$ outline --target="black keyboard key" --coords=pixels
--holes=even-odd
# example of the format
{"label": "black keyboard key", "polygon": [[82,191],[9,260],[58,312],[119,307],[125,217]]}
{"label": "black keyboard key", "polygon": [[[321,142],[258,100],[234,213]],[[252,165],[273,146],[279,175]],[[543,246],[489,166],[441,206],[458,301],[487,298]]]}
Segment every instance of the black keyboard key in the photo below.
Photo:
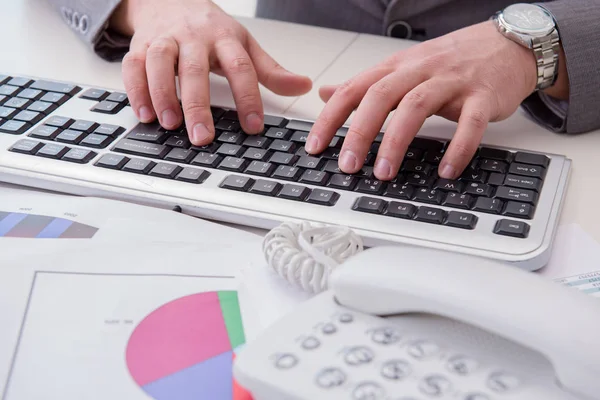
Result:
{"label": "black keyboard key", "polygon": [[378,214],[382,214],[387,204],[384,200],[376,198],[366,197],[359,197],[355,202],[352,208],[353,210],[367,213]]}
{"label": "black keyboard key", "polygon": [[24,110],[20,111],[17,115],[12,118],[15,120],[22,121],[32,125],[36,124],[44,118],[44,114],[32,111]]}
{"label": "black keyboard key", "polygon": [[515,163],[510,165],[509,173],[512,174],[531,177],[543,179],[545,172],[545,168],[535,165],[530,165]]}
{"label": "black keyboard key", "polygon": [[210,168],[216,168],[219,164],[222,159],[222,157],[216,154],[206,153],[200,153],[192,160],[191,164],[205,167]]}
{"label": "black keyboard key", "polygon": [[362,168],[356,173],[354,175],[359,177],[366,178],[373,178],[374,176],[374,168],[370,166],[365,166]]}
{"label": "black keyboard key", "polygon": [[534,204],[537,202],[538,196],[536,192],[530,190],[510,188],[505,186],[502,186],[497,189],[495,197],[501,199],[511,201],[516,201]]}
{"label": "black keyboard key", "polygon": [[80,97],[81,98],[89,100],[98,101],[98,102],[104,100],[109,94],[110,93],[106,91],[101,89],[90,88],[81,94]]}
{"label": "black keyboard key", "polygon": [[293,154],[286,153],[280,152],[274,152],[269,160],[270,163],[282,165],[291,165],[295,163],[298,158],[298,157]]}
{"label": "black keyboard key", "polygon": [[0,95],[0,105],[1,105],[6,101],[11,98],[7,97],[9,96],[4,95]]}
{"label": "black keyboard key", "polygon": [[333,175],[327,185],[332,188],[344,190],[353,190],[356,185],[358,178],[354,176],[341,174],[338,173]]}
{"label": "black keyboard key", "polygon": [[546,156],[541,154],[535,154],[523,152],[517,152],[514,161],[517,163],[535,165],[547,168],[551,160]]}
{"label": "black keyboard key", "polygon": [[344,127],[337,129],[335,136],[337,137],[344,138],[347,136],[349,129],[350,128]]}
{"label": "black keyboard key", "polygon": [[369,153],[366,157],[363,165],[373,167],[375,163],[376,159],[376,155],[374,154]]}
{"label": "black keyboard key", "polygon": [[415,217],[415,220],[425,222],[436,224],[441,224],[444,220],[445,214],[444,210],[435,208],[427,207],[420,207]]}
{"label": "black keyboard key", "polygon": [[414,191],[414,187],[407,185],[403,185],[399,183],[389,183],[385,191],[384,196],[398,199],[409,200],[413,199]]}
{"label": "black keyboard key", "polygon": [[295,165],[297,167],[309,169],[321,169],[324,163],[324,160],[320,158],[308,156],[301,156]]}
{"label": "black keyboard key", "polygon": [[241,130],[241,126],[239,122],[238,121],[222,119],[215,125],[215,129],[223,131],[240,132]]}
{"label": "black keyboard key", "polygon": [[2,106],[1,108],[0,106],[0,118],[5,119],[11,119],[20,112],[18,110],[14,108],[6,107]]}
{"label": "black keyboard key", "polygon": [[172,162],[188,164],[194,159],[197,153],[191,150],[187,149],[177,148],[173,148],[165,158],[166,161],[172,161]]}
{"label": "black keyboard key", "polygon": [[63,157],[70,149],[69,147],[58,144],[53,143],[49,143],[44,145],[36,154],[38,156],[55,159],[59,159]]}
{"label": "black keyboard key", "polygon": [[493,192],[493,188],[490,185],[473,182],[467,184],[464,192],[471,195],[478,196],[491,197]]}
{"label": "black keyboard key", "polygon": [[502,161],[508,163],[510,163],[512,159],[512,154],[508,151],[497,149],[485,147],[481,147],[478,154],[478,158],[486,159]]}
{"label": "black keyboard key", "polygon": [[[158,130],[154,131],[135,130],[127,134],[126,138],[129,139],[143,142],[161,144],[170,136],[166,133]],[[72,127],[76,124],[71,125],[71,129],[75,129]]]}
{"label": "black keyboard key", "polygon": [[0,95],[3,95],[11,97],[15,96],[15,95],[22,90],[18,87],[9,85],[4,85],[0,86]]}
{"label": "black keyboard key", "polygon": [[81,88],[75,85],[49,81],[45,80],[39,80],[31,84],[29,88],[36,89],[48,92],[56,92],[66,94],[72,96],[79,92]]}
{"label": "black keyboard key", "polygon": [[292,135],[290,139],[290,141],[298,143],[300,143],[303,145],[305,144],[308,138],[309,132],[303,131],[295,131]]}
{"label": "black keyboard key", "polygon": [[105,114],[117,114],[123,107],[124,106],[120,103],[112,102],[110,101],[104,100],[94,105],[94,106],[91,110],[91,111]]}
{"label": "black keyboard key", "polygon": [[277,139],[272,142],[269,146],[269,150],[277,152],[293,153],[296,149],[296,145],[293,142],[289,141],[281,140]]}
{"label": "black keyboard key", "polygon": [[506,219],[502,219],[497,222],[494,228],[494,233],[496,234],[513,237],[520,238],[527,238],[529,233],[530,227],[527,223],[520,221],[515,221]]}
{"label": "black keyboard key", "polygon": [[43,147],[43,143],[36,141],[28,139],[21,139],[15,143],[12,147],[10,147],[9,151],[20,153],[34,155],[37,151]]}
{"label": "black keyboard key", "polygon": [[448,192],[462,193],[464,188],[464,184],[461,182],[456,180],[442,179],[438,179],[434,185],[434,189],[437,189]]}
{"label": "black keyboard key", "polygon": [[129,158],[118,154],[109,153],[102,156],[95,164],[95,165],[100,167],[119,170],[125,165],[129,162]]}
{"label": "black keyboard key", "polygon": [[270,154],[268,150],[264,149],[256,148],[248,148],[244,154],[243,153],[242,157],[245,158],[258,161],[264,161],[268,158]]}
{"label": "black keyboard key", "polygon": [[54,126],[59,128],[64,129],[68,128],[74,121],[73,119],[67,117],[61,116],[53,116],[49,118],[44,122],[45,125]]}
{"label": "black keyboard key", "polygon": [[237,132],[232,132],[224,131],[226,132],[222,132],[217,138],[217,141],[223,143],[227,143],[237,145],[241,145],[244,141],[245,137],[246,136],[241,133]]}
{"label": "black keyboard key", "polygon": [[191,145],[191,144],[188,137],[183,135],[169,135],[167,139],[164,143],[164,144],[168,146],[177,148],[188,149]]}
{"label": "black keyboard key", "polygon": [[276,168],[276,165],[266,162],[256,161],[252,161],[244,173],[261,176],[271,176]]}
{"label": "black keyboard key", "polygon": [[539,192],[542,186],[542,180],[535,178],[531,178],[514,175],[510,174],[506,176],[504,184],[506,186],[517,188],[527,189],[532,190]]}
{"label": "black keyboard key", "polygon": [[484,159],[480,161],[479,168],[484,171],[502,173],[506,173],[507,167],[507,163],[502,161],[488,159]]}
{"label": "black keyboard key", "polygon": [[325,164],[323,171],[327,172],[331,174],[343,174],[343,173],[339,167],[339,164],[337,160],[328,160]]}
{"label": "black keyboard key", "polygon": [[218,154],[225,156],[229,156],[237,158],[239,158],[244,154],[245,150],[242,146],[230,144],[222,144],[216,152]]}
{"label": "black keyboard key", "polygon": [[114,92],[107,96],[106,100],[118,103],[127,103],[128,99],[127,94],[125,93],[118,92]]}
{"label": "black keyboard key", "polygon": [[5,133],[19,135],[24,133],[32,126],[24,121],[11,120],[13,121],[7,121],[0,125],[0,133]]}
{"label": "black keyboard key", "polygon": [[[406,151],[404,159],[412,161],[419,162],[422,160],[423,156],[423,150],[412,148],[410,148]],[[412,171],[415,172],[420,172],[418,171]]]}
{"label": "black keyboard key", "polygon": [[26,109],[27,107],[33,103],[32,101],[27,99],[15,97],[16,98],[12,98],[4,103],[4,107],[8,107],[13,108],[20,110]]}
{"label": "black keyboard key", "polygon": [[487,184],[493,186],[500,186],[504,185],[505,179],[506,174],[496,173],[491,173],[487,181]]}
{"label": "black keyboard key", "polygon": [[439,165],[444,155],[443,153],[435,151],[429,151],[425,154],[424,161],[425,162],[434,165]]}
{"label": "black keyboard key", "polygon": [[459,179],[466,182],[486,183],[487,177],[488,177],[488,173],[484,171],[478,170],[476,170],[472,168],[467,168],[463,173]]}
{"label": "black keyboard key", "polygon": [[237,111],[235,110],[227,110],[221,118],[225,120],[238,121],[239,121],[239,116]]}
{"label": "black keyboard key", "polygon": [[413,200],[420,202],[431,204],[440,205],[444,198],[444,193],[440,191],[435,189],[431,190],[427,188],[419,188],[415,193]]}
{"label": "black keyboard key", "polygon": [[315,185],[325,185],[329,178],[329,174],[325,172],[321,171],[311,170],[305,170],[300,179],[300,182],[303,183]]}
{"label": "black keyboard key", "polygon": [[287,141],[291,137],[292,133],[289,129],[273,127],[270,127],[266,132],[264,136],[268,138],[275,139],[277,139]]}
{"label": "black keyboard key", "polygon": [[62,160],[81,164],[85,164],[92,160],[97,154],[93,151],[84,149],[72,148],[62,157]]}
{"label": "black keyboard key", "polygon": [[164,145],[149,143],[142,142],[128,139],[121,139],[116,145],[113,149],[113,151],[147,157],[154,158],[162,159],[169,153],[170,149]]}
{"label": "black keyboard key", "polygon": [[338,193],[331,191],[319,189],[314,189],[310,194],[306,200],[310,203],[326,206],[334,206],[339,198],[340,197]]}
{"label": "black keyboard key", "polygon": [[53,103],[59,105],[61,105],[65,103],[69,98],[69,96],[65,94],[49,92],[45,94],[40,98],[41,101]]}
{"label": "black keyboard key", "polygon": [[432,177],[427,176],[421,173],[412,173],[407,175],[406,179],[406,183],[412,185],[420,187],[424,187],[431,188],[435,182],[436,178],[432,176]]}
{"label": "black keyboard key", "polygon": [[90,133],[100,126],[99,125],[99,124],[93,121],[83,120],[76,120],[71,124],[70,129],[76,130],[88,133]]}
{"label": "black keyboard key", "polygon": [[23,77],[13,77],[9,82],[8,80],[8,84],[11,85],[22,87],[26,87],[30,85],[33,81],[31,79]]}
{"label": "black keyboard key", "polygon": [[417,173],[425,175],[429,175],[431,171],[431,166],[428,164],[422,163],[417,161],[409,160],[410,161],[406,161],[402,167],[402,171]]}
{"label": "black keyboard key", "polygon": [[340,150],[336,148],[327,148],[321,155],[323,159],[333,160],[337,162],[339,159],[340,154]]}
{"label": "black keyboard key", "polygon": [[246,137],[242,144],[243,146],[264,149],[266,149],[269,145],[271,141],[267,138],[263,136],[253,135]]}
{"label": "black keyboard key", "polygon": [[456,208],[466,209],[470,209],[473,203],[473,197],[467,194],[452,193],[448,193],[443,203],[444,206]]}
{"label": "black keyboard key", "polygon": [[445,145],[444,143],[436,140],[423,138],[418,138],[418,137],[413,139],[413,140],[409,147],[430,151],[432,150],[440,152],[444,149]]}
{"label": "black keyboard key", "polygon": [[487,213],[498,214],[502,211],[503,203],[500,199],[494,199],[486,197],[479,197],[476,202],[472,210]]}
{"label": "black keyboard key", "polygon": [[343,139],[340,138],[336,136],[334,136],[330,142],[328,146],[328,148],[332,148],[339,149],[342,147],[343,143]]}
{"label": "black keyboard key", "polygon": [[99,149],[103,149],[107,146],[112,143],[113,139],[109,136],[101,135],[94,133],[90,134],[92,135],[87,135],[79,144],[83,146],[92,147]]}
{"label": "black keyboard key", "polygon": [[86,133],[69,129],[65,130],[58,135],[56,136],[55,140],[61,142],[72,144],[78,144],[86,135]]}
{"label": "black keyboard key", "polygon": [[245,169],[249,162],[245,159],[231,156],[226,156],[217,168],[229,171],[237,172],[241,172]]}
{"label": "black keyboard key", "polygon": [[173,179],[182,171],[182,167],[174,164],[164,163],[160,162],[149,172],[149,175],[162,178],[169,179]]}
{"label": "black keyboard key", "polygon": [[201,184],[210,176],[209,172],[202,169],[196,168],[192,168],[186,167],[179,173],[175,179],[180,181],[197,184]]}
{"label": "black keyboard key", "polygon": [[250,189],[250,193],[253,193],[268,196],[276,196],[281,189],[283,185],[277,182],[259,179],[254,184]]}
{"label": "black keyboard key", "polygon": [[502,214],[506,216],[525,219],[532,219],[534,214],[534,208],[531,204],[519,202],[509,201],[506,206]]}
{"label": "black keyboard key", "polygon": [[407,219],[412,219],[417,212],[418,208],[411,204],[392,201],[389,204],[385,212],[385,215],[398,218]]}
{"label": "black keyboard key", "polygon": [[58,106],[56,104],[42,101],[36,101],[31,104],[27,106],[27,110],[41,113],[47,115],[51,113],[56,110]]}
{"label": "black keyboard key", "polygon": [[115,138],[125,131],[126,130],[122,127],[116,125],[108,124],[100,124],[93,132],[93,133],[100,134],[108,136]]}
{"label": "black keyboard key", "polygon": [[139,159],[135,158],[130,160],[123,166],[122,170],[128,172],[142,174],[148,174],[156,164],[155,162],[149,160],[143,159]]}
{"label": "black keyboard key", "polygon": [[359,180],[355,190],[358,192],[370,194],[375,195],[379,195],[384,192],[385,187],[385,183],[379,180],[372,179],[368,178],[364,178]]}
{"label": "black keyboard key", "polygon": [[254,184],[255,180],[249,177],[233,175],[230,175],[224,179],[219,186],[222,188],[239,191],[247,192],[250,188]]}
{"label": "black keyboard key", "polygon": [[285,180],[296,181],[299,179],[303,172],[304,171],[296,167],[292,167],[283,165],[280,165],[275,171],[272,176],[272,178]]}
{"label": "black keyboard key", "polygon": [[278,197],[286,199],[300,201],[304,201],[308,197],[311,192],[309,188],[302,186],[290,184],[285,184],[277,196]]}
{"label": "black keyboard key", "polygon": [[289,121],[286,119],[282,117],[269,115],[264,115],[264,125],[274,127],[282,127],[286,125]]}
{"label": "black keyboard key", "polygon": [[221,145],[219,143],[213,142],[212,143],[202,146],[192,146],[190,149],[195,151],[209,153],[214,153],[219,149]]}
{"label": "black keyboard key", "polygon": [[445,221],[445,225],[453,227],[471,230],[474,229],[477,223],[478,219],[475,215],[466,213],[452,211],[448,213]]}
{"label": "black keyboard key", "polygon": [[28,136],[48,140],[53,140],[60,133],[60,129],[55,127],[44,125],[40,125],[30,132]]}
{"label": "black keyboard key", "polygon": [[226,110],[222,109],[223,108],[211,106],[211,113],[215,122],[219,120],[226,112]]}

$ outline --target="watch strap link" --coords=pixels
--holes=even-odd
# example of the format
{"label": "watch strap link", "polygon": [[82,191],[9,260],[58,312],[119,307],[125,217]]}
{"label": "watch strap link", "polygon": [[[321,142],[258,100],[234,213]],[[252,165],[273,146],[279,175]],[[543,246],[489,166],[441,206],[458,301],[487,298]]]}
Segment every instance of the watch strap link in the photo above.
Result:
{"label": "watch strap link", "polygon": [[542,38],[533,38],[532,43],[532,48],[536,60],[538,72],[537,89],[542,90],[547,88],[553,85],[557,79],[560,47],[560,43],[558,31],[556,29],[549,35]]}

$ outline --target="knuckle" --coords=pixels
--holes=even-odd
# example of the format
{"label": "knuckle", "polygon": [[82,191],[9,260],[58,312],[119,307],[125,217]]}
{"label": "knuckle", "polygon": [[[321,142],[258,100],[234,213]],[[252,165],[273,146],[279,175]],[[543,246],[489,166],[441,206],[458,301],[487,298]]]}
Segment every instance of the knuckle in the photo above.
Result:
{"label": "knuckle", "polygon": [[236,74],[245,74],[251,72],[253,68],[251,60],[247,57],[243,56],[239,56],[232,59],[228,64],[228,68],[231,73]]}
{"label": "knuckle", "polygon": [[427,97],[422,91],[418,90],[413,90],[406,95],[404,100],[410,108],[416,111],[423,112],[427,111],[427,107],[428,103]]}
{"label": "knuckle", "polygon": [[213,30],[213,35],[216,41],[225,41],[230,40],[236,37],[236,32],[234,28],[227,26],[223,26],[217,28]]}
{"label": "knuckle", "polygon": [[389,83],[384,80],[376,83],[369,88],[369,92],[371,96],[375,97],[377,99],[387,99],[393,92],[393,86]]}
{"label": "knuckle", "polygon": [[474,110],[469,113],[467,117],[468,119],[468,124],[472,126],[479,131],[484,129],[486,126],[488,122],[488,120],[487,116],[483,111],[479,110]]}
{"label": "knuckle", "polygon": [[183,110],[185,115],[199,117],[208,112],[210,108],[210,104],[200,101],[188,101],[183,104]]}
{"label": "knuckle", "polygon": [[362,144],[372,142],[372,138],[364,128],[360,126],[353,126],[348,133],[348,136],[353,138],[351,139]]}
{"label": "knuckle", "polygon": [[164,38],[162,39],[158,39],[151,43],[148,49],[148,56],[155,56],[162,57],[169,54],[173,53],[176,45],[173,41],[169,39]]}
{"label": "knuckle", "polygon": [[260,100],[260,96],[256,93],[252,92],[243,92],[245,93],[240,93],[237,97],[237,101],[241,106],[242,107],[248,107],[255,106],[258,102]]}
{"label": "knuckle", "polygon": [[469,143],[460,142],[459,143],[455,143],[453,149],[452,147],[452,151],[456,158],[461,159],[471,159],[474,153],[474,146],[467,144]]}
{"label": "knuckle", "polygon": [[126,53],[122,61],[123,68],[127,68],[131,67],[142,66],[145,64],[145,54],[141,52],[133,52],[129,51],[131,52]]}
{"label": "knuckle", "polygon": [[207,75],[209,72],[209,67],[205,64],[197,60],[187,58],[183,60],[180,64],[179,68],[181,74],[192,75]]}
{"label": "knuckle", "polygon": [[350,96],[356,91],[355,84],[353,80],[347,80],[341,84],[338,88],[337,91],[339,95],[344,97],[349,96]]}
{"label": "knuckle", "polygon": [[129,98],[133,101],[137,101],[135,100],[141,99],[146,96],[147,90],[147,86],[142,85],[138,83],[133,83],[125,82],[125,88]]}

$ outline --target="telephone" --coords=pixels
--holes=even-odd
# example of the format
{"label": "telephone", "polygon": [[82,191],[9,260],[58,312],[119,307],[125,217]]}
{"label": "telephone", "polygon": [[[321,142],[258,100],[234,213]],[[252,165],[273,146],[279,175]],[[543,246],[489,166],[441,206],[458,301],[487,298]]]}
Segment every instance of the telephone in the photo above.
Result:
{"label": "telephone", "polygon": [[374,247],[351,257],[332,273],[330,289],[313,297],[246,345],[234,362],[234,378],[258,400],[316,400],[321,399],[380,400],[415,400],[438,399],[474,400],[600,400],[600,302],[594,298],[519,269],[492,261],[459,254],[404,247]]}

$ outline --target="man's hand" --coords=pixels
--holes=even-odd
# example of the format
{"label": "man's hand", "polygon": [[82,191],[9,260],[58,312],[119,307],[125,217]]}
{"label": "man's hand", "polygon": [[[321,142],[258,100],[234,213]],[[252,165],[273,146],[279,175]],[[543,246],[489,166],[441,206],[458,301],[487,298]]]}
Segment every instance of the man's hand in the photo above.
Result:
{"label": "man's hand", "polygon": [[[309,78],[298,76],[284,69],[264,51],[246,29],[209,0],[125,0],[116,11],[111,20],[113,28],[126,35],[132,36],[130,50],[123,60],[123,81],[134,112],[142,122],[151,122],[157,118],[164,128],[174,129],[180,126],[184,120],[192,142],[196,145],[206,145],[214,139],[214,127],[210,108],[209,75],[210,70],[226,77],[231,87],[243,130],[251,135],[263,131],[263,108],[258,83],[278,94],[296,96],[310,91],[312,83]],[[176,90],[176,73],[179,77],[181,102],[180,106]]]}
{"label": "man's hand", "polygon": [[407,50],[399,52],[373,68],[362,73],[340,86],[321,88],[320,95],[327,104],[310,133],[306,147],[307,152],[317,154],[325,149],[339,127],[344,124],[352,112],[356,111],[339,158],[340,169],[347,173],[356,173],[362,166],[371,144],[391,111],[396,109],[381,143],[374,169],[375,176],[381,180],[392,180],[397,174],[407,148],[429,116],[436,115],[458,122],[457,130],[440,164],[439,175],[444,178],[456,179],[472,159],[489,122],[505,119],[515,112],[523,100],[535,90],[537,79],[536,63],[532,52],[502,36],[491,21],[459,30],[445,36],[419,44]]}

